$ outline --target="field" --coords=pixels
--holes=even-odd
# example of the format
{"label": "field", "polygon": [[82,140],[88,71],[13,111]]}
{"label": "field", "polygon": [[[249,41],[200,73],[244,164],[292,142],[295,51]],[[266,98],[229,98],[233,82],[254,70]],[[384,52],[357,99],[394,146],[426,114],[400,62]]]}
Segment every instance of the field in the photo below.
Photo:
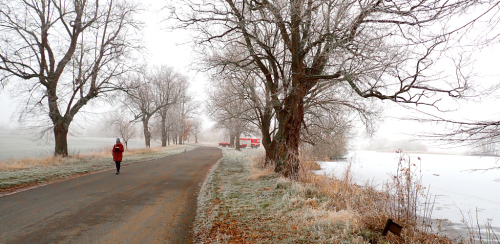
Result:
{"label": "field", "polygon": [[[0,161],[4,161],[10,159],[35,158],[39,158],[53,155],[54,151],[54,143],[53,139],[45,139],[37,140],[31,135],[4,135],[0,134]],[[79,137],[68,135],[68,150],[69,154],[74,155],[99,151],[101,151],[105,148],[112,146],[115,142],[116,138],[96,137]],[[139,149],[144,148],[145,143],[143,139],[131,139],[128,143],[128,149]],[[159,146],[158,142],[152,140],[152,147]]]}

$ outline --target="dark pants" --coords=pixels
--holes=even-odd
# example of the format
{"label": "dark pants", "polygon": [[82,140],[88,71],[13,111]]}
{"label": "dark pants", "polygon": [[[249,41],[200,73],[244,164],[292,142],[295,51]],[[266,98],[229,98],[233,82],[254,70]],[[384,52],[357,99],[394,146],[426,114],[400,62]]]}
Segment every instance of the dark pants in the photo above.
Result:
{"label": "dark pants", "polygon": [[120,165],[121,161],[115,161],[116,166],[117,170],[118,173],[120,170]]}

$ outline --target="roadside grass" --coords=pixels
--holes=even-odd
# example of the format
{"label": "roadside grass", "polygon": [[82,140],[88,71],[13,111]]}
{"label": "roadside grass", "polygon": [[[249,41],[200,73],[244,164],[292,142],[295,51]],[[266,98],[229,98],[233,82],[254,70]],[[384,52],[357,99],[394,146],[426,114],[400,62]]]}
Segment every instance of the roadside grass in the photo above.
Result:
{"label": "roadside grass", "polygon": [[[67,178],[81,174],[87,174],[93,172],[106,170],[115,167],[114,161],[112,160],[111,147],[97,151],[83,154],[77,153],[64,158],[60,157],[26,158],[14,160],[10,159],[5,161],[0,162],[0,193],[5,192],[9,192],[17,189],[35,185],[47,183],[53,181]],[[177,145],[164,148],[158,147],[147,149],[130,149],[124,152],[122,166],[140,162],[148,161],[191,150],[196,147],[188,145]]]}
{"label": "roadside grass", "polygon": [[[315,175],[310,171],[319,167],[314,161],[303,161],[299,181],[290,181],[275,174],[271,167],[264,167],[264,157],[261,150],[244,149],[240,152],[223,148],[223,159],[213,168],[199,194],[197,214],[194,226],[194,242],[199,243],[453,243],[450,239],[438,236],[426,231],[426,220],[417,218],[415,209],[404,210],[417,202],[415,198],[423,191],[411,170],[403,167],[399,169],[402,173],[396,176],[394,184],[388,185],[386,191],[378,191],[369,185],[361,186],[354,184],[348,168],[343,177],[339,178]],[[386,236],[380,235],[388,218],[404,226],[400,237],[390,233]]]}
{"label": "roadside grass", "polygon": [[360,231],[362,221],[357,213],[348,209],[335,211],[331,209],[332,203],[329,198],[321,194],[313,186],[278,177],[271,169],[260,167],[261,156],[256,155],[257,150],[245,149],[241,152],[231,149],[223,149],[224,158],[209,175],[198,197],[198,204],[197,215],[194,226],[195,242],[200,243],[366,243]]}

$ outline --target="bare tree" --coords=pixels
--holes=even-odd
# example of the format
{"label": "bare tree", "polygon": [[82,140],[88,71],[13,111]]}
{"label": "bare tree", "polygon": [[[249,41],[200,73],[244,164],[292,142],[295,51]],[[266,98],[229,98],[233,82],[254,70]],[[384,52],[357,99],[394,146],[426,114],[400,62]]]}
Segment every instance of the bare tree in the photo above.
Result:
{"label": "bare tree", "polygon": [[177,139],[177,129],[176,131],[178,118],[177,108],[177,104],[174,104],[171,108],[166,111],[166,119],[165,123],[166,139],[167,145],[170,145],[171,140],[173,144],[177,144],[176,137]]}
{"label": "bare tree", "polygon": [[190,135],[193,128],[192,127],[191,119],[192,119],[199,106],[193,99],[192,97],[187,94],[187,89],[185,89],[179,100],[177,112],[178,112],[177,125],[178,144],[184,144],[184,142],[188,140],[188,136]]}
{"label": "bare tree", "polygon": [[135,77],[129,76],[128,79],[130,79],[133,85],[137,89],[131,89],[127,94],[127,99],[125,105],[131,112],[134,116],[134,120],[139,120],[142,122],[143,130],[145,141],[145,146],[150,147],[151,134],[149,126],[149,121],[153,116],[161,107],[157,107],[154,101],[154,89],[152,84],[149,81],[148,83],[146,75],[144,71],[139,74],[136,74]]}
{"label": "bare tree", "polygon": [[106,128],[109,129],[113,130],[120,138],[122,138],[126,148],[128,148],[128,141],[133,138],[137,135],[137,130],[132,122],[124,117],[124,116],[118,113],[113,113],[110,117],[106,118]]}
{"label": "bare tree", "polygon": [[16,82],[16,87],[23,87],[25,96],[25,105],[21,106],[20,120],[24,121],[31,116],[38,118],[40,113],[49,115],[51,126],[43,128],[42,133],[52,131],[55,138],[55,155],[68,156],[67,137],[70,125],[77,113],[90,101],[101,95],[121,88],[116,78],[128,70],[126,58],[137,45],[133,37],[139,24],[133,17],[138,8],[134,5],[120,0],[97,1],[37,0],[1,0],[0,5],[0,73],[0,81],[3,85],[8,81]]}
{"label": "bare tree", "polygon": [[161,119],[160,125],[161,137],[161,146],[166,148],[168,136],[168,128],[167,119],[168,111],[171,105],[175,104],[184,93],[187,88],[187,78],[184,76],[174,71],[173,68],[166,66],[162,66],[157,69],[154,79],[156,79],[158,94],[156,104],[161,104],[165,105],[158,111],[158,113]]}
{"label": "bare tree", "polygon": [[239,139],[242,134],[252,134],[253,130],[251,124],[256,121],[254,111],[252,108],[252,104],[245,99],[245,94],[242,87],[234,87],[239,85],[235,78],[236,77],[227,76],[223,77],[219,77],[225,80],[233,80],[234,82],[226,81],[228,82],[222,82],[212,88],[209,94],[209,98],[207,104],[209,114],[212,119],[217,122],[218,127],[226,129],[229,133],[230,147],[234,146],[238,151],[240,147]]}
{"label": "bare tree", "polygon": [[[212,110],[235,104],[246,105],[239,113],[227,113],[228,118],[237,118],[255,125],[262,135],[262,144],[266,151],[267,161],[274,161],[273,149],[276,145],[275,135],[276,131],[272,106],[271,93],[266,85],[265,78],[261,77],[259,72],[255,72],[256,66],[249,65],[241,67],[235,59],[231,63],[223,57],[234,55],[235,50],[228,50],[224,55],[207,57],[206,66],[215,66],[216,71],[211,78],[214,86],[209,106]],[[305,101],[305,109],[304,128],[301,132],[304,138],[302,141],[309,144],[313,147],[320,147],[330,151],[334,151],[338,154],[346,150],[349,130],[354,119],[359,119],[367,126],[367,132],[372,132],[374,117],[380,111],[366,99],[360,100],[347,85],[337,84],[321,89],[315,89]],[[228,128],[223,123],[218,126]],[[220,62],[225,64],[219,66]],[[216,120],[221,121],[220,117]]]}
{"label": "bare tree", "polygon": [[302,141],[302,148],[307,148],[311,150],[316,157],[338,158],[343,156],[347,152],[348,146],[348,140],[353,126],[353,122],[349,120],[349,113],[347,113],[341,109],[334,109],[334,105],[329,107],[333,107],[332,111],[319,109],[315,108],[315,109],[308,110],[305,116],[305,124],[301,133]]}
{"label": "bare tree", "polygon": [[119,121],[114,125],[115,129],[119,134],[123,140],[127,150],[128,146],[128,141],[134,137],[136,136],[137,131],[133,124],[129,121],[123,120]]}
{"label": "bare tree", "polygon": [[177,99],[180,95],[176,93],[185,88],[179,88],[185,86],[185,78],[177,79],[178,75],[171,68],[164,66],[157,69],[148,69],[144,67],[141,72],[129,77],[131,84],[130,86],[135,88],[131,89],[127,92],[127,101],[125,104],[134,115],[134,120],[140,120],[143,125],[143,131],[145,139],[145,143],[146,147],[150,147],[152,134],[149,122],[157,112],[165,111],[165,113],[161,113],[162,124],[161,122],[162,138],[165,133],[166,113],[168,110],[168,106],[176,103]]}
{"label": "bare tree", "polygon": [[[150,148],[150,143],[153,129],[158,131],[162,142],[162,146],[166,146],[170,135],[174,137],[179,135],[178,142],[182,143],[184,139],[189,133],[189,128],[186,124],[190,114],[194,108],[190,98],[187,94],[188,82],[187,78],[179,73],[174,71],[171,67],[165,66],[149,69],[143,68],[142,72],[130,77],[132,89],[127,93],[128,101],[125,105],[134,113],[134,120],[141,120],[142,122],[146,146]],[[153,128],[150,124],[151,118],[156,118],[158,127]],[[177,135],[171,135],[172,131]]]}
{"label": "bare tree", "polygon": [[[289,178],[296,178],[299,166],[298,153],[301,132],[305,116],[305,100],[315,92],[337,84],[345,84],[361,98],[373,98],[403,103],[424,104],[436,106],[437,93],[459,98],[468,86],[465,79],[454,82],[442,79],[432,69],[440,56],[450,44],[450,38],[463,34],[471,24],[482,15],[473,16],[460,27],[438,25],[443,22],[447,23],[459,17],[463,20],[468,16],[464,15],[465,10],[481,4],[490,4],[490,1],[446,0],[413,1],[397,0],[386,1],[382,0],[356,1],[330,0],[325,1],[303,0],[278,1],[236,0],[220,0],[207,5],[188,0],[181,0],[172,4],[172,17],[180,22],[180,27],[191,27],[199,31],[198,44],[216,54],[222,49],[233,47],[237,50],[245,50],[238,54],[244,58],[227,57],[228,63],[233,62],[240,66],[254,64],[265,79],[271,98],[278,125],[275,154],[276,166],[275,171]],[[195,12],[181,12],[180,3]]]}
{"label": "bare tree", "polygon": [[[212,71],[211,81],[214,87],[208,108],[215,110],[220,107],[223,111],[227,103],[233,104],[238,103],[238,106],[244,106],[238,114],[230,113],[226,114],[233,118],[237,118],[248,124],[247,127],[252,124],[261,131],[252,134],[262,134],[262,144],[265,149],[267,161],[274,161],[274,156],[275,140],[273,140],[276,129],[273,124],[274,114],[271,97],[271,93],[277,91],[267,85],[264,78],[258,70],[258,67],[250,62],[245,62],[245,49],[240,47],[228,45],[225,49],[211,54],[213,55],[205,55],[203,61],[202,66]],[[226,124],[232,124],[231,120],[223,123],[219,123],[217,127],[233,131]],[[230,146],[233,146],[234,137],[234,133],[230,132]],[[221,121],[221,117],[215,120]]]}
{"label": "bare tree", "polygon": [[168,130],[168,137],[172,138],[172,143],[176,145],[179,144],[179,136],[181,129],[181,124],[182,120],[180,114],[181,114],[181,110],[179,104],[175,104],[172,108],[168,110],[167,115],[167,121],[168,127],[167,132]]}
{"label": "bare tree", "polygon": [[195,143],[199,143],[198,141],[198,137],[201,132],[202,127],[201,120],[200,118],[194,118],[192,121],[192,130],[191,132],[195,138]]}

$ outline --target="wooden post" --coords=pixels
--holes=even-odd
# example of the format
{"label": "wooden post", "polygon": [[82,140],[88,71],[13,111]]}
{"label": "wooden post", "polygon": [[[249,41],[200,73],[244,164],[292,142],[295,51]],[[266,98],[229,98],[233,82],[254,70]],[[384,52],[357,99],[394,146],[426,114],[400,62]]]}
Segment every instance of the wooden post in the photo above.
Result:
{"label": "wooden post", "polygon": [[398,236],[400,236],[401,232],[403,227],[395,223],[390,219],[388,219],[385,227],[382,233],[382,236],[386,236],[388,232],[389,231],[393,233]]}

